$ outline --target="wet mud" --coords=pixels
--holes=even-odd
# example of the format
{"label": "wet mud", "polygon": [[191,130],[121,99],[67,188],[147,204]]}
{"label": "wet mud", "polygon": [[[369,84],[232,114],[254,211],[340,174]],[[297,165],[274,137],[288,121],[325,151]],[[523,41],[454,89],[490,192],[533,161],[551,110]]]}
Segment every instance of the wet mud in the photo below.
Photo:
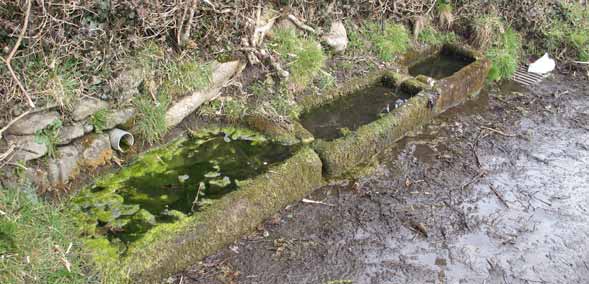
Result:
{"label": "wet mud", "polygon": [[167,279],[169,283],[475,283],[586,283],[589,278],[589,127],[589,84],[585,81],[573,81],[557,76],[528,90],[508,83],[500,89],[484,90],[477,100],[450,111],[432,123],[387,149],[381,158],[382,163],[364,178],[331,184],[320,189],[306,198],[317,202],[300,202],[288,207],[260,226],[257,231],[189,268]]}

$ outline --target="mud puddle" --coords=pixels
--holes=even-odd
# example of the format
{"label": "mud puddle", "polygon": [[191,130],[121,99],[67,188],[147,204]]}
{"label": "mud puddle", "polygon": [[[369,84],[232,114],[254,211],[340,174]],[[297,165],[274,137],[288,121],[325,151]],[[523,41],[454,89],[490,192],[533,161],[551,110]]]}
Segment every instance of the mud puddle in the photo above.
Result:
{"label": "mud puddle", "polygon": [[314,137],[327,140],[332,140],[344,136],[346,132],[353,131],[364,125],[376,120],[381,116],[393,110],[403,104],[403,103],[412,96],[403,92],[382,86],[378,85],[361,90],[354,94],[338,98],[333,102],[327,105],[321,106],[303,115],[301,119],[302,125],[314,135]]}
{"label": "mud puddle", "polygon": [[366,177],[327,186],[316,191],[307,199],[324,202],[319,204],[301,202],[287,208],[259,227],[258,231],[188,269],[168,279],[170,283],[546,283],[585,283],[589,276],[589,144],[589,84],[557,77],[529,90],[509,85],[500,90],[490,90],[478,101],[451,111],[386,151],[382,164]]}

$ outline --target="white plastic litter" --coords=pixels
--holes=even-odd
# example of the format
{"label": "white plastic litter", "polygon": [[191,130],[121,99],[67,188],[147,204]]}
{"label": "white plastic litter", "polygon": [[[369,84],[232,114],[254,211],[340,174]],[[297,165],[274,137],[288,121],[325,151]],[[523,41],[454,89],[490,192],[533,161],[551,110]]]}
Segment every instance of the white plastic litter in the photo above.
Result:
{"label": "white plastic litter", "polygon": [[546,74],[551,72],[555,69],[556,65],[556,64],[555,60],[551,59],[548,54],[549,53],[543,54],[545,55],[533,63],[529,65],[528,72],[531,73],[542,74]]}

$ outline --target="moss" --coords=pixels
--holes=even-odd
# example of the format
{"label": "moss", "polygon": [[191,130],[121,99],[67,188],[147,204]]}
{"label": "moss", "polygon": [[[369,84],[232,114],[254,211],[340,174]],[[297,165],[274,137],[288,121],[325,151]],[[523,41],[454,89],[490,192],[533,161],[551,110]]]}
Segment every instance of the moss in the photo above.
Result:
{"label": "moss", "polygon": [[384,148],[403,137],[407,131],[425,123],[433,117],[433,113],[428,106],[428,97],[419,95],[412,98],[405,104],[372,123],[362,126],[354,132],[350,133],[346,136],[336,140],[328,142],[323,140],[318,140],[313,143],[313,147],[319,155],[324,164],[323,167],[326,177],[333,178],[341,177],[356,172],[360,169],[371,163],[376,155]]}
{"label": "moss", "polygon": [[307,193],[321,185],[321,162],[314,152],[308,148],[303,148],[295,156],[283,163],[274,167],[266,174],[240,184],[241,189],[229,194],[206,210],[194,216],[185,218],[178,222],[157,227],[146,236],[130,248],[124,261],[123,267],[129,267],[132,279],[139,279],[143,282],[157,282],[168,274],[182,269],[236,239],[243,234],[255,228],[262,220],[286,205],[300,199]]}
{"label": "moss", "polygon": [[[265,218],[283,206],[300,199],[303,195],[321,184],[321,163],[313,151],[308,148],[299,151],[286,161],[271,166],[265,173],[250,179],[240,180],[237,184],[238,190],[231,191],[221,198],[212,200],[196,214],[190,215],[174,210],[168,210],[167,214],[176,221],[161,224],[151,212],[129,203],[129,199],[123,199],[119,190],[127,186],[127,182],[135,177],[146,176],[171,171],[161,163],[177,155],[183,155],[184,143],[181,139],[163,148],[155,149],[143,155],[140,160],[119,172],[108,175],[98,180],[92,188],[82,190],[71,202],[72,215],[76,216],[76,221],[88,237],[86,248],[102,274],[112,278],[114,282],[126,282],[129,268],[133,274],[139,274],[152,280],[163,276],[161,268],[171,273],[181,265],[189,265],[188,260],[177,262],[173,258],[188,250],[191,261],[195,261],[251,229]],[[267,141],[265,137],[248,129],[223,127],[205,129],[190,134],[196,139],[207,140],[211,134],[223,132],[232,140],[247,140],[256,143]],[[129,225],[138,226],[149,226],[149,230],[129,244],[118,242],[116,237],[110,236],[110,243],[104,236],[106,230],[118,230]],[[227,186],[227,178],[211,173],[212,186],[222,187]],[[186,247],[175,241],[182,238],[188,242]],[[246,210],[231,215],[236,208]],[[199,229],[203,226],[211,229],[203,232]],[[162,262],[154,261],[164,257],[169,258]],[[232,220],[225,220],[227,213]],[[221,232],[219,226],[228,232]],[[150,267],[158,268],[153,272]],[[99,223],[107,226],[98,227]],[[146,254],[154,254],[146,258]],[[190,240],[196,236],[197,240]]]}

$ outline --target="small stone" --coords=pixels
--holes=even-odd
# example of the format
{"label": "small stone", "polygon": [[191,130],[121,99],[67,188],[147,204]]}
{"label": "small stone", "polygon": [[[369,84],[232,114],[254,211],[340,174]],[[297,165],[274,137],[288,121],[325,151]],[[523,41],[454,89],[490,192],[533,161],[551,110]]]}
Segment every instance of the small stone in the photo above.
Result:
{"label": "small stone", "polygon": [[75,124],[67,126],[62,127],[59,131],[59,135],[57,143],[57,145],[65,145],[71,143],[73,140],[83,136],[85,133],[84,128],[85,127],[78,123],[75,123]]}
{"label": "small stone", "polygon": [[76,121],[80,121],[88,117],[102,109],[108,108],[108,103],[99,99],[91,98],[86,97],[86,98],[81,99],[77,106],[75,108],[72,114],[72,118]]}
{"label": "small stone", "polygon": [[347,47],[348,43],[348,39],[346,29],[344,25],[341,21],[336,21],[332,23],[329,33],[323,36],[323,38],[330,47],[334,49],[335,52],[344,52]]}
{"label": "small stone", "polygon": [[26,169],[25,174],[29,181],[30,180],[37,188],[38,192],[45,192],[50,188],[50,184],[48,178],[48,173],[42,169],[30,167]]}
{"label": "small stone", "polygon": [[8,135],[6,138],[8,142],[8,145],[16,144],[16,149],[11,161],[27,161],[37,159],[43,157],[48,151],[46,144],[40,144],[35,141],[35,135],[21,136]]}
{"label": "small stone", "polygon": [[112,157],[113,152],[111,148],[109,136],[106,134],[101,134],[95,136],[93,140],[87,145],[82,154],[83,164],[86,166],[93,168],[106,164]]}
{"label": "small stone", "polygon": [[59,113],[55,111],[49,112],[40,112],[31,114],[24,117],[17,121],[9,128],[6,131],[7,134],[20,135],[28,135],[35,134],[36,131],[44,129],[54,121],[60,118]]}
{"label": "small stone", "polygon": [[106,130],[114,128],[120,125],[125,124],[134,116],[135,112],[136,111],[132,108],[128,108],[126,109],[116,110],[116,111],[109,113],[106,119],[105,127],[104,129]]}
{"label": "small stone", "polygon": [[58,154],[56,159],[50,159],[48,162],[48,177],[50,182],[52,186],[58,187],[62,186],[66,184],[77,175],[78,171],[78,162],[80,154],[78,148],[74,146],[66,146],[58,148]]}
{"label": "small stone", "polygon": [[111,97],[115,99],[120,102],[124,102],[129,100],[140,93],[138,89],[145,77],[149,77],[149,74],[145,74],[147,70],[138,67],[136,68],[130,68],[121,72],[121,73],[116,76],[116,78],[111,81]]}
{"label": "small stone", "polygon": [[86,134],[90,133],[94,130],[94,126],[93,125],[89,123],[85,123],[83,126],[84,130],[84,134]]}

